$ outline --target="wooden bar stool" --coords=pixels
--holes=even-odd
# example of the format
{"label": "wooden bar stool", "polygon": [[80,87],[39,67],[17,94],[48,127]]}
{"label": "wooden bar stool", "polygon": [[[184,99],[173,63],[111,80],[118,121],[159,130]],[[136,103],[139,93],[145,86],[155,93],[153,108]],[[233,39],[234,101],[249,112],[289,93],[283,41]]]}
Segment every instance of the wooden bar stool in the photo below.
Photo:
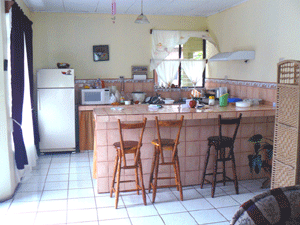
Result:
{"label": "wooden bar stool", "polygon": [[[202,177],[201,188],[203,188],[204,180],[212,184],[212,189],[211,193],[212,199],[214,196],[216,183],[223,182],[224,187],[227,181],[234,181],[235,189],[237,195],[239,191],[238,188],[238,184],[236,172],[236,167],[234,153],[234,144],[242,115],[241,113],[238,118],[230,119],[222,119],[220,114],[218,122],[219,126],[219,136],[212,136],[208,138],[208,148],[206,156],[205,165]],[[213,145],[215,149],[214,156],[214,168],[213,173],[206,173],[206,171],[210,155],[210,150]],[[222,125],[236,125],[234,132],[232,137],[222,136]],[[233,179],[226,176],[225,165],[226,161],[232,161]],[[218,162],[223,162],[223,172],[218,172]],[[207,175],[213,175],[212,183],[204,177]],[[223,176],[222,180],[218,181],[216,178],[218,174],[222,174]],[[226,157],[226,150],[229,151]]]}
{"label": "wooden bar stool", "polygon": [[[111,198],[114,191],[115,195],[115,208],[119,207],[118,206],[119,193],[120,191],[119,189],[120,183],[135,182],[137,188],[128,190],[121,190],[124,191],[137,191],[138,195],[140,189],[142,191],[143,201],[146,206],[146,197],[143,179],[142,165],[141,160],[140,154],[140,149],[142,145],[142,140],[146,124],[147,118],[144,118],[143,122],[137,123],[121,123],[119,119],[118,120],[119,133],[120,137],[120,141],[113,144],[116,149],[117,153],[115,159],[114,169],[112,182],[110,192],[110,196]],[[128,140],[124,141],[123,138],[123,130],[127,129],[139,129],[140,131],[139,141]],[[135,180],[120,180],[121,169],[135,169]],[[126,155],[134,154],[134,161],[132,165],[128,165],[126,161]],[[116,182],[116,187],[114,186]],[[139,182],[140,179],[140,184]]]}
{"label": "wooden bar stool", "polygon": [[[176,187],[180,192],[180,199],[183,200],[182,187],[180,176],[180,170],[177,145],[179,145],[179,141],[180,133],[183,122],[184,116],[179,120],[158,121],[158,117],[155,117],[156,126],[157,134],[157,138],[151,142],[154,146],[154,154],[151,168],[149,186],[149,192],[151,192],[151,188],[153,189],[153,193],[152,200],[153,204],[155,202],[156,192],[157,192],[157,188],[162,187],[160,188],[167,187]],[[160,133],[160,127],[165,127],[178,128],[176,139],[162,139]],[[158,172],[159,166],[168,166],[173,165],[175,177],[158,177]],[[171,185],[157,186],[157,181],[164,179],[175,179],[175,185]],[[171,151],[172,156],[170,161],[165,161],[164,151]]]}

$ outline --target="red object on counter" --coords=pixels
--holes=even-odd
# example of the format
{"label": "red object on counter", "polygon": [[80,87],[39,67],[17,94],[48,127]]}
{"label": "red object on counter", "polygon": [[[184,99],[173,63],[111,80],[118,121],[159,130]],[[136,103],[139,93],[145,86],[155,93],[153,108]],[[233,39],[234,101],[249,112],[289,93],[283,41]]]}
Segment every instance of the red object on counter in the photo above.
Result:
{"label": "red object on counter", "polygon": [[195,100],[191,100],[189,103],[189,105],[191,108],[195,108],[196,105],[196,101]]}
{"label": "red object on counter", "polygon": [[101,80],[101,88],[105,88],[105,84],[104,80]]}

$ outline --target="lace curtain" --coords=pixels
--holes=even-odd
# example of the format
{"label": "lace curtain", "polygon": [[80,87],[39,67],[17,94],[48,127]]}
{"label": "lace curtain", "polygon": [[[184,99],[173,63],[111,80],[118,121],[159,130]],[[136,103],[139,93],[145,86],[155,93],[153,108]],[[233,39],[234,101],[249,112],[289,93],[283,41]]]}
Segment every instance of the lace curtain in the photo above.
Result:
{"label": "lace curtain", "polygon": [[[187,42],[190,37],[198,37],[206,40],[210,42],[216,46],[216,45],[212,38],[210,37],[208,32],[204,31],[179,31],[157,30],[152,30],[152,56],[151,60],[150,69],[152,70],[156,69],[159,77],[165,84],[165,85],[170,86],[175,78],[176,74],[175,69],[177,72],[180,61],[175,62],[167,61],[163,60],[172,52],[176,45],[181,45]],[[200,81],[195,79],[194,71],[198,69],[193,69],[189,66],[196,65],[202,72],[205,66],[205,61],[202,62],[197,64],[198,63],[192,64],[186,63],[186,73],[190,73],[189,78],[194,82],[198,83]],[[203,78],[201,76],[199,79]],[[199,69],[198,72],[199,75]]]}
{"label": "lace curtain", "polygon": [[182,67],[188,77],[192,82],[194,86],[202,86],[202,76],[199,76],[199,72],[202,74],[205,68],[206,62],[205,60],[200,60],[198,61],[182,61],[181,64]]}
{"label": "lace curtain", "polygon": [[176,77],[177,72],[178,74],[179,61],[164,61],[160,63],[156,69],[157,74],[159,77],[164,83],[167,87],[169,87],[173,84],[172,83]]}
{"label": "lace curtain", "polygon": [[210,37],[208,32],[204,31],[179,31],[157,30],[153,30],[152,33],[152,56],[151,60],[150,69],[153,70],[172,52],[176,45],[181,45],[187,42],[190,37],[198,37],[206,40],[210,42],[216,46],[216,45],[212,38]]}

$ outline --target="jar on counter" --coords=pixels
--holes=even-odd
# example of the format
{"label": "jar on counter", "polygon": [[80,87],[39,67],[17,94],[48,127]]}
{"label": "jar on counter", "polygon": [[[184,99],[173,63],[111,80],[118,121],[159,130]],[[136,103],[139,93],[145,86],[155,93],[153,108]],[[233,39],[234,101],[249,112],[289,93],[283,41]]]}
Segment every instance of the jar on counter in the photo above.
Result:
{"label": "jar on counter", "polygon": [[209,105],[214,105],[215,103],[215,97],[213,96],[209,96],[208,106]]}

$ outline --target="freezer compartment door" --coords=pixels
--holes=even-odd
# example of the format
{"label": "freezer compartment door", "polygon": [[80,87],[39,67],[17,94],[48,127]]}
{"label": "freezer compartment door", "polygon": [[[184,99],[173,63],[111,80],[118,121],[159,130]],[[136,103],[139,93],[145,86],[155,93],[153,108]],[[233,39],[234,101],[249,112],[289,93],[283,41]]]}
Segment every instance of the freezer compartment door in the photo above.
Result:
{"label": "freezer compartment door", "polygon": [[38,89],[38,120],[40,136],[40,151],[43,152],[51,150],[56,151],[65,151],[64,149],[75,149],[75,111],[74,92],[74,88],[68,89]]}
{"label": "freezer compartment door", "polygon": [[37,71],[37,88],[73,88],[74,86],[74,69],[42,69]]}

